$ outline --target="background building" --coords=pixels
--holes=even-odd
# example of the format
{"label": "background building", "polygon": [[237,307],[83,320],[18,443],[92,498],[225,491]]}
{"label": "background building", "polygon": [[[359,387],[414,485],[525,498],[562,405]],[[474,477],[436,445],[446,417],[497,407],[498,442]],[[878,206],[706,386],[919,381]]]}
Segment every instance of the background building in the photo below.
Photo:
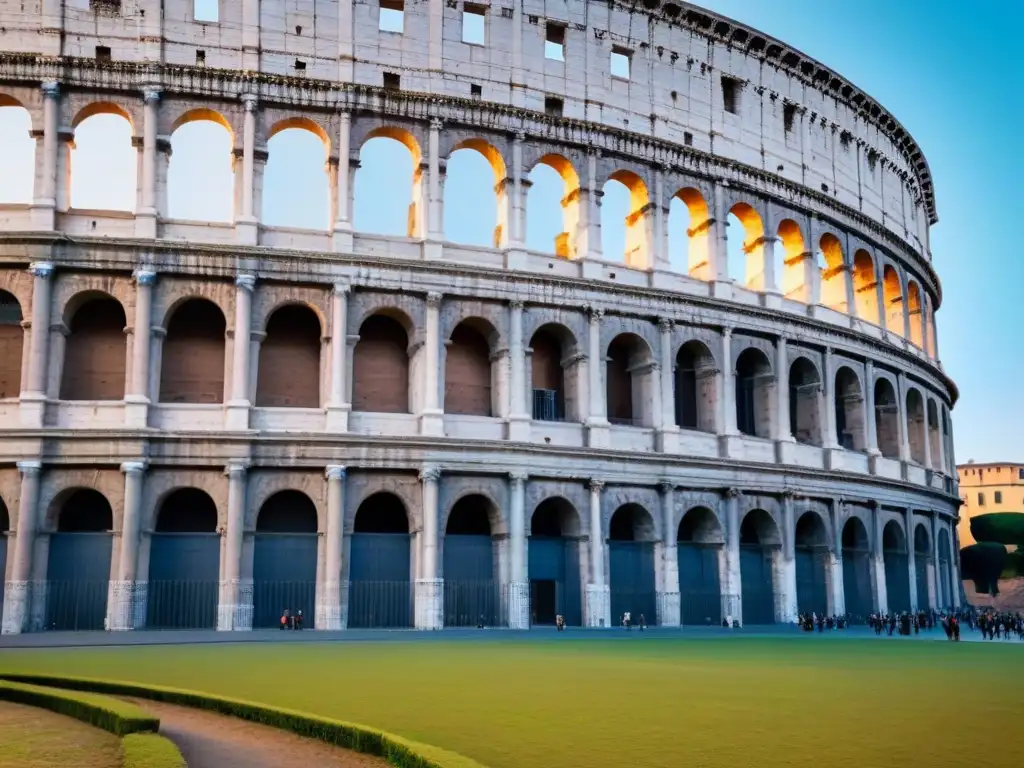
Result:
{"label": "background building", "polygon": [[962,505],[960,509],[960,521],[957,527],[961,548],[976,543],[970,529],[970,520],[973,516],[1002,512],[1024,513],[1024,463],[977,463],[971,461],[957,466],[959,489]]}

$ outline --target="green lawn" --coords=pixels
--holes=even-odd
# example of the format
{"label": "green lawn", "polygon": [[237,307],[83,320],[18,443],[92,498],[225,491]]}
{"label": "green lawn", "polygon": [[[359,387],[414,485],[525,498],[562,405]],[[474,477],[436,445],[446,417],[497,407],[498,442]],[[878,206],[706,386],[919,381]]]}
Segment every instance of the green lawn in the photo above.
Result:
{"label": "green lawn", "polygon": [[1020,765],[1024,759],[1024,646],[1012,645],[802,637],[713,639],[641,638],[601,640],[554,636],[549,640],[464,641],[102,648],[86,650],[11,650],[0,652],[0,670],[62,673],[164,684],[254,700],[360,722],[463,753],[495,768],[606,768],[632,766],[667,768],[765,766],[977,766],[977,745],[990,745],[991,765]]}

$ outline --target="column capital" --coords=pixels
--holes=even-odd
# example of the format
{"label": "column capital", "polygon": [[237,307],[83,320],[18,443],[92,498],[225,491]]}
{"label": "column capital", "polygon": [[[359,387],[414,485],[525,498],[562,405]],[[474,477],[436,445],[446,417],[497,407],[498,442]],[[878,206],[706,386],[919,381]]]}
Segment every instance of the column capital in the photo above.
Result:
{"label": "column capital", "polygon": [[31,477],[36,476],[41,472],[42,464],[39,460],[26,460],[24,461],[17,462],[17,469],[21,475]]}
{"label": "column capital", "polygon": [[235,462],[227,465],[224,470],[224,474],[229,477],[229,480],[239,476],[244,476],[248,469],[248,463],[242,462]]}
{"label": "column capital", "polygon": [[54,264],[47,262],[33,262],[29,267],[29,272],[35,277],[47,279],[51,276],[54,270]]}
{"label": "column capital", "polygon": [[419,480],[422,482],[436,482],[440,479],[442,470],[441,468],[433,465],[429,465],[423,467],[419,473]]}
{"label": "column capital", "polygon": [[43,82],[40,87],[44,95],[44,97],[54,99],[58,98],[60,94],[60,85],[58,81],[52,80]]}
{"label": "column capital", "polygon": [[144,461],[135,461],[133,462],[125,462],[120,465],[120,471],[126,475],[133,474],[142,474],[148,469],[148,463]]}
{"label": "column capital", "polygon": [[792,502],[795,498],[796,494],[794,490],[789,488],[783,490],[781,495],[783,499],[788,502]]}
{"label": "column capital", "polygon": [[520,299],[513,299],[508,303],[511,309],[520,311],[524,309],[524,301]]}
{"label": "column capital", "polygon": [[593,492],[600,493],[605,486],[605,482],[603,480],[596,478],[591,478],[588,482],[589,489]]}
{"label": "column capital", "polygon": [[658,485],[659,491],[663,494],[667,495],[670,493],[674,492],[675,487],[675,483],[668,479],[662,479]]}
{"label": "column capital", "polygon": [[426,294],[426,301],[428,306],[435,308],[440,306],[443,298],[443,293],[431,291]]}
{"label": "column capital", "polygon": [[250,292],[254,290],[256,279],[255,275],[247,274],[240,274],[236,276],[235,281],[236,286]]}
{"label": "column capital", "polygon": [[658,327],[660,332],[664,333],[673,331],[674,326],[674,320],[670,318],[666,317],[662,317],[657,320]]}
{"label": "column capital", "polygon": [[329,480],[345,480],[347,471],[347,467],[344,465],[327,465],[325,472],[325,477]]}
{"label": "column capital", "polygon": [[136,283],[141,286],[149,286],[153,284],[157,276],[156,272],[142,269],[133,270],[132,276]]}
{"label": "column capital", "polygon": [[589,317],[590,323],[600,323],[604,316],[605,310],[592,305],[588,305],[584,308]]}
{"label": "column capital", "polygon": [[727,326],[723,326],[721,331],[723,338],[730,339],[733,333],[733,329]]}
{"label": "column capital", "polygon": [[525,131],[521,130],[516,130],[513,135],[514,141],[521,143],[525,140],[526,136]]}
{"label": "column capital", "polygon": [[528,480],[529,476],[527,472],[523,470],[514,470],[509,472],[509,476],[510,480],[514,483],[520,483],[524,482]]}
{"label": "column capital", "polygon": [[242,95],[241,99],[244,105],[246,113],[251,113],[256,110],[259,100],[257,95],[249,93]]}
{"label": "column capital", "polygon": [[146,105],[158,103],[162,95],[162,91],[158,88],[154,87],[148,87],[143,89],[143,100]]}
{"label": "column capital", "polygon": [[432,118],[430,121],[430,129],[432,130],[439,131],[443,129],[444,123],[440,118]]}
{"label": "column capital", "polygon": [[351,290],[350,283],[340,281],[333,284],[332,293],[337,296],[347,295]]}
{"label": "column capital", "polygon": [[723,490],[723,493],[726,499],[735,499],[739,497],[742,493],[741,489],[734,487],[729,487]]}

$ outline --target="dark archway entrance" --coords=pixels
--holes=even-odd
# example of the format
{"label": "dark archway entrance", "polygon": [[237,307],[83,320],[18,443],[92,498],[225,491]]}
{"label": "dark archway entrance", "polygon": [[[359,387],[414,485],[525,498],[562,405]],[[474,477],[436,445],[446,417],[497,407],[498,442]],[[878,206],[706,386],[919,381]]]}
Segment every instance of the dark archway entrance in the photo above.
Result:
{"label": "dark archway entrance", "polygon": [[931,606],[929,583],[929,567],[933,562],[933,555],[930,537],[924,525],[918,524],[914,527],[915,575],[917,604],[918,610],[928,610]]}
{"label": "dark archway entrance", "polygon": [[949,535],[945,529],[939,531],[939,562],[937,566],[939,576],[937,581],[940,594],[938,598],[940,609],[948,609],[953,607],[953,599],[951,569],[951,549]]}
{"label": "dark archway entrance", "polygon": [[218,517],[216,506],[208,494],[196,488],[183,488],[169,493],[160,506],[150,544],[147,610],[147,629],[211,629],[216,627],[218,599],[221,536],[216,532]]}
{"label": "dark archway entrance", "polygon": [[315,600],[318,538],[317,511],[312,501],[303,492],[286,490],[274,494],[264,502],[257,517],[253,559],[253,628],[278,627],[284,610],[296,615],[301,611],[304,626],[313,628],[315,619]]}
{"label": "dark archway entrance", "polygon": [[446,626],[476,626],[479,622],[486,626],[495,626],[501,622],[500,602],[495,571],[494,544],[492,538],[491,518],[492,504],[485,496],[474,494],[459,499],[452,508],[448,516],[443,545],[444,607],[444,621]]}
{"label": "dark archway entrance", "polygon": [[411,553],[411,539],[406,508],[400,499],[392,493],[380,492],[370,496],[361,503],[356,513],[350,547],[348,626],[357,627],[405,628],[413,626],[413,596],[410,561]]}
{"label": "dark archway entrance", "polygon": [[562,615],[567,625],[582,626],[581,576],[579,558],[579,545],[580,525],[578,513],[570,502],[562,497],[546,499],[538,505],[532,515],[528,554],[528,564],[531,593],[531,624],[554,625],[556,615]]}
{"label": "dark archway entrance", "polygon": [[51,534],[47,567],[46,629],[60,631],[103,630],[105,623],[111,564],[113,517],[111,506],[102,494],[92,489],[77,489],[68,494],[61,505],[57,520],[57,531]]}
{"label": "dark archway entrance", "polygon": [[820,616],[829,614],[828,601],[827,562],[828,557],[827,534],[822,518],[816,512],[805,512],[797,521],[795,533],[795,562],[798,612],[804,614],[815,613]]}
{"label": "dark archway entrance", "polygon": [[866,528],[860,518],[852,517],[844,525],[842,535],[843,576],[845,611],[850,620],[857,623],[866,623],[867,618],[874,610],[874,602],[872,594],[871,561],[870,545]]}
{"label": "dark archway entrance", "polygon": [[623,613],[630,612],[633,622],[639,622],[641,614],[650,625],[657,622],[654,556],[654,544],[656,537],[653,520],[645,508],[638,504],[626,504],[618,508],[611,518],[609,532],[609,575],[611,614],[613,624],[621,621]]}
{"label": "dark archway entrance", "polygon": [[778,529],[772,517],[765,510],[751,510],[743,519],[740,530],[740,565],[742,608],[742,624],[773,624],[776,620],[773,556],[780,543]]}
{"label": "dark archway entrance", "polygon": [[[7,556],[8,534],[10,527],[10,521],[9,512],[3,500],[0,498],[0,576],[6,574]],[[0,583],[0,616],[3,616],[3,603],[4,599],[5,583]]]}
{"label": "dark archway entrance", "polygon": [[888,607],[889,613],[910,612],[909,562],[906,538],[902,529],[897,522],[891,520],[884,526],[882,543]]}
{"label": "dark archway entrance", "polygon": [[720,625],[722,619],[721,610],[721,592],[719,566],[720,554],[724,541],[722,529],[717,518],[711,510],[703,507],[692,509],[685,513],[679,525],[677,536],[677,550],[682,625]]}

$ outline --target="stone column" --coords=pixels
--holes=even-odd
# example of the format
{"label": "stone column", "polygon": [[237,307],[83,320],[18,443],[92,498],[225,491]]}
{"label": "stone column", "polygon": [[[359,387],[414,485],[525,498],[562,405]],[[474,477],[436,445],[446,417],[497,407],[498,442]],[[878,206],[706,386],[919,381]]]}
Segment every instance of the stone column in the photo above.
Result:
{"label": "stone column", "polygon": [[589,310],[588,350],[589,412],[586,422],[588,446],[594,448],[607,448],[609,444],[609,425],[606,414],[606,396],[603,376],[606,358],[603,350],[600,329],[604,311],[592,306]]}
{"label": "stone column", "polygon": [[524,303],[520,300],[511,300],[510,305],[510,341],[509,345],[510,365],[510,409],[508,439],[519,442],[526,442],[530,441],[531,415],[527,408],[526,398],[527,390],[525,367],[525,354],[523,338],[523,313]]}
{"label": "stone column", "polygon": [[724,549],[724,576],[721,580],[722,598],[722,617],[730,621],[739,621],[742,626],[742,592],[740,562],[740,530],[739,501],[741,491],[736,488],[729,488],[725,490],[726,524],[726,545]]}
{"label": "stone column", "polygon": [[509,608],[509,628],[514,629],[528,629],[530,625],[530,597],[526,545],[525,518],[525,483],[528,478],[527,472],[514,471],[509,474],[511,485],[511,510],[510,519],[511,567],[508,602]]}
{"label": "stone column", "polygon": [[601,214],[600,209],[603,191],[597,188],[597,164],[598,150],[590,146],[587,152],[587,174],[586,183],[587,189],[586,202],[587,206],[586,217],[587,232],[586,241],[587,247],[586,258],[600,260],[602,256]]}
{"label": "stone column", "polygon": [[729,458],[729,440],[738,435],[736,412],[736,390],[735,373],[733,365],[731,347],[732,329],[725,326],[722,330],[722,352],[720,366],[718,408],[716,428],[720,441],[720,455],[724,458]]}
{"label": "stone column", "polygon": [[794,623],[798,614],[798,604],[795,556],[795,529],[796,525],[794,509],[794,492],[786,490],[783,494],[783,545],[782,560],[783,572],[782,576],[781,613],[780,620],[784,623]]}
{"label": "stone column", "polygon": [[33,228],[38,231],[53,231],[55,227],[55,212],[57,205],[59,130],[60,88],[56,81],[48,81],[41,84],[43,99],[43,122],[41,156],[35,160],[41,167],[38,177],[37,191],[34,196],[32,212],[32,220]]}
{"label": "stone column", "polygon": [[662,409],[657,449],[665,453],[677,453],[679,449],[679,428],[676,423],[674,378],[675,364],[673,337],[672,333],[674,324],[670,318],[663,317],[658,320],[660,339],[660,389]]}
{"label": "stone column", "polygon": [[231,464],[225,470],[228,480],[228,516],[223,549],[224,555],[217,627],[218,631],[252,630],[252,580],[241,578],[241,567],[244,532],[247,483],[247,467],[243,464]]}
{"label": "stone column", "polygon": [[788,362],[788,341],[784,336],[780,336],[776,344],[776,351],[775,372],[777,401],[776,408],[776,416],[774,420],[775,434],[776,439],[782,442],[793,442],[794,438],[791,431],[790,416]]}
{"label": "stone column", "polygon": [[243,128],[243,146],[241,190],[241,213],[235,222],[236,242],[247,245],[258,245],[258,222],[254,205],[255,183],[256,126],[258,99],[255,94],[244,94],[242,98],[245,110]]}
{"label": "stone column", "polygon": [[938,537],[937,513],[933,511],[931,516],[929,529],[931,545],[930,560],[927,567],[928,590],[929,596],[929,607],[936,610],[945,607],[942,603],[941,596],[941,588],[937,577],[939,565]]}
{"label": "stone column", "polygon": [[22,461],[17,464],[20,477],[19,503],[13,562],[9,570],[9,578],[5,584],[2,624],[2,634],[18,634],[28,631],[33,599],[32,565],[35,541],[38,524],[38,503],[40,484],[41,463],[37,461]]}
{"label": "stone column", "polygon": [[158,107],[161,95],[160,89],[148,88],[143,91],[144,114],[143,127],[141,172],[139,181],[140,187],[140,206],[135,216],[135,236],[141,238],[155,238],[157,234],[157,226],[159,215],[157,208],[157,149],[158,129]]}
{"label": "stone column", "polygon": [[427,231],[424,246],[424,259],[442,259],[442,244],[444,239],[442,209],[442,173],[440,151],[440,134],[443,124],[441,120],[435,118],[430,121],[427,157],[428,168],[427,197]]}
{"label": "stone column", "polygon": [[681,610],[676,533],[674,510],[674,484],[668,480],[663,480],[659,486],[661,494],[661,516],[662,538],[660,566],[660,589],[658,597],[658,622],[661,626],[678,627],[681,623]]}
{"label": "stone column", "polygon": [[425,359],[423,365],[423,407],[420,417],[420,431],[421,435],[438,436],[444,435],[443,411],[439,405],[440,341],[440,309],[442,301],[442,293],[431,292],[426,295],[426,329],[424,351]]}
{"label": "stone column", "polygon": [[[762,268],[763,273],[761,290],[765,295],[765,305],[773,308],[780,307],[783,296],[780,287],[783,275],[777,275],[775,269],[775,250],[780,238],[767,235],[761,238]],[[750,247],[757,248],[756,240]],[[784,261],[787,255],[783,247]]]}
{"label": "stone column", "polygon": [[904,520],[907,551],[909,586],[911,611],[918,611],[916,561],[916,553],[914,543],[914,529],[913,512],[911,508],[904,509]]}
{"label": "stone column", "polygon": [[347,316],[349,285],[345,283],[336,283],[332,291],[329,392],[326,427],[328,432],[343,433],[348,431],[348,423],[351,405],[348,401],[347,370]]}
{"label": "stone column", "polygon": [[953,539],[952,544],[953,548],[950,561],[951,579],[952,605],[955,610],[959,609],[961,605],[961,593],[963,589],[960,570],[960,545],[958,529],[955,525],[950,525]]}
{"label": "stone column", "polygon": [[728,243],[727,226],[729,212],[725,205],[725,190],[728,182],[716,181],[714,185],[712,214],[713,219],[711,235],[710,252],[712,264],[712,290],[714,296],[727,299],[731,298],[732,292],[732,284],[728,268]]}
{"label": "stone column", "polygon": [[29,270],[33,276],[33,296],[32,296],[30,345],[27,381],[23,384],[20,399],[20,419],[23,427],[38,428],[42,426],[47,392],[50,320],[53,265],[46,262],[36,262],[31,265]]}
{"label": "stone column", "polygon": [[236,276],[235,311],[231,400],[227,404],[227,429],[232,430],[247,430],[249,426],[249,412],[251,404],[249,390],[251,339],[251,307],[252,295],[255,285],[255,276],[246,274]]}
{"label": "stone column", "polygon": [[842,553],[842,500],[833,498],[831,502],[832,512],[831,516],[833,536],[829,549],[829,560],[830,570],[828,579],[831,590],[831,611],[833,615],[841,616],[846,614],[843,558]]}
{"label": "stone column", "polygon": [[125,631],[137,628],[135,620],[145,616],[144,607],[140,609],[138,603],[145,604],[148,582],[138,580],[139,543],[144,479],[147,466],[145,462],[126,462],[120,466],[125,476],[124,495],[124,508],[116,579],[112,585],[110,592],[112,600],[108,608],[108,625],[111,631]]}
{"label": "stone column", "polygon": [[420,540],[420,553],[419,557],[420,571],[415,587],[415,625],[417,629],[438,630],[444,627],[443,579],[438,577],[438,529],[439,519],[438,488],[441,470],[434,466],[425,466],[418,475],[422,485],[422,505],[423,525]]}
{"label": "stone column", "polygon": [[517,131],[513,136],[512,152],[511,185],[509,200],[509,214],[508,219],[509,229],[507,245],[511,252],[508,257],[507,266],[511,268],[525,267],[526,207],[526,191],[530,182],[524,177],[523,158],[523,143],[525,139],[525,132]]}
{"label": "stone column", "polygon": [[824,400],[823,407],[823,429],[822,444],[825,449],[835,449],[839,447],[837,435],[835,379],[833,373],[833,350],[830,346],[825,348],[822,395]]}
{"label": "stone column", "polygon": [[883,536],[883,528],[880,510],[875,502],[872,506],[874,527],[872,560],[874,569],[875,607],[882,614],[888,613],[887,585],[886,581],[884,555],[882,540]]}
{"label": "stone column", "polygon": [[133,322],[133,334],[130,386],[125,396],[125,413],[126,425],[130,428],[145,428],[148,424],[149,384],[151,349],[152,301],[152,287],[156,277],[154,272],[146,270],[137,270],[132,273],[136,284],[136,304]]}
{"label": "stone column", "polygon": [[909,431],[908,414],[906,406],[907,396],[906,378],[904,373],[901,371],[897,373],[897,412],[899,416],[898,422],[900,430],[900,460],[908,463],[911,459],[911,452],[909,442]]}
{"label": "stone column", "polygon": [[334,195],[335,205],[334,220],[332,224],[332,247],[335,252],[351,252],[353,248],[353,229],[349,167],[350,163],[350,141],[351,113],[343,110],[340,114],[337,152],[338,162],[334,180],[335,184]]}
{"label": "stone column", "polygon": [[327,490],[327,517],[325,543],[325,564],[322,584],[318,585],[315,625],[318,630],[340,630],[346,628],[347,616],[343,608],[348,584],[343,582],[344,501],[346,474],[346,466],[332,465],[326,468]]}
{"label": "stone column", "polygon": [[649,246],[651,258],[650,263],[655,270],[671,271],[667,226],[669,211],[664,204],[664,167],[657,163],[653,169],[654,175],[653,216],[652,237]]}
{"label": "stone column", "polygon": [[601,501],[601,495],[605,482],[592,478],[589,483],[590,495],[589,536],[591,572],[591,579],[586,591],[586,616],[585,625],[589,627],[611,627],[610,602],[610,590],[605,571],[605,555],[606,549],[604,540]]}
{"label": "stone column", "polygon": [[874,363],[869,359],[865,364],[864,418],[865,430],[867,442],[867,452],[869,456],[878,457],[880,453],[877,443],[877,429],[874,394]]}

